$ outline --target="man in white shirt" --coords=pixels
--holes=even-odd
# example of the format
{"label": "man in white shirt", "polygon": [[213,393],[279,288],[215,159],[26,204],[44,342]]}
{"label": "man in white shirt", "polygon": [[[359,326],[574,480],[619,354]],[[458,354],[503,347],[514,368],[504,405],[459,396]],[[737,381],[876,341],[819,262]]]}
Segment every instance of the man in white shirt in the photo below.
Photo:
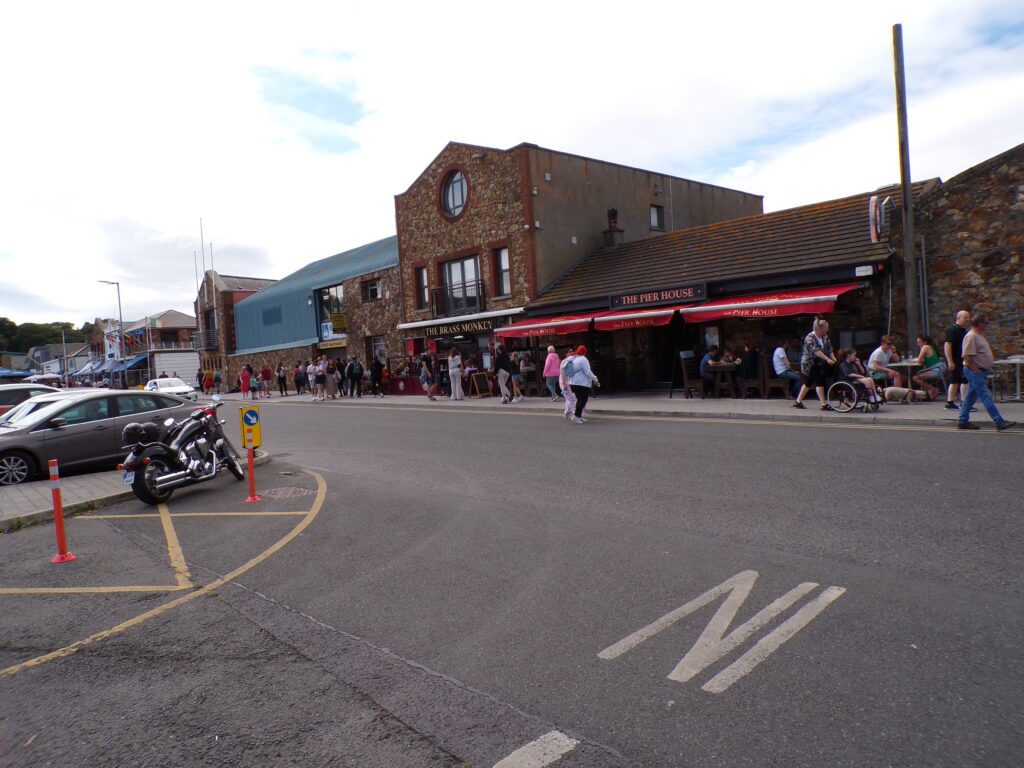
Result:
{"label": "man in white shirt", "polygon": [[880,346],[869,355],[867,368],[869,375],[884,387],[888,378],[892,377],[895,387],[903,387],[901,373],[889,367],[890,363],[897,362],[899,357],[895,350],[894,337],[886,335],[881,338]]}
{"label": "man in white shirt", "polygon": [[780,340],[773,354],[773,367],[776,377],[785,379],[791,383],[790,399],[796,397],[800,386],[800,377],[798,373],[792,369],[787,354],[787,345],[785,340]]}

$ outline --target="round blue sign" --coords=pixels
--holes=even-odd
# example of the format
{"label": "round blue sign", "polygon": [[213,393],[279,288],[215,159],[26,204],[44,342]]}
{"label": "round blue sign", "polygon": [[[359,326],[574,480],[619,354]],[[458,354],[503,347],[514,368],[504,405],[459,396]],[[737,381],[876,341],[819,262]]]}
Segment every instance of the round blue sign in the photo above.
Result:
{"label": "round blue sign", "polygon": [[243,419],[246,424],[250,426],[255,426],[259,420],[259,416],[258,412],[251,410],[244,412]]}

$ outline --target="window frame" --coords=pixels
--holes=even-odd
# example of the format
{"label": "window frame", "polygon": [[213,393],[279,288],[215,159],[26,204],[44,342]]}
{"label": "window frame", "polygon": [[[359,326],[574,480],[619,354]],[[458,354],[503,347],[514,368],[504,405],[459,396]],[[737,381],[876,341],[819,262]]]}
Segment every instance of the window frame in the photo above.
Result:
{"label": "window frame", "polygon": [[430,304],[429,269],[426,265],[414,267],[414,280],[416,296],[416,300],[415,304],[417,310],[424,310],[429,308]]}
{"label": "window frame", "polygon": [[382,300],[384,296],[383,281],[379,278],[361,281],[360,286],[361,299],[363,303],[371,303]]}
{"label": "window frame", "polygon": [[665,231],[665,211],[664,206],[652,203],[649,208],[650,216],[650,227],[651,231]]}
{"label": "window frame", "polygon": [[[508,247],[504,246],[493,250],[495,298],[501,298],[511,296],[513,289],[511,267],[511,261]],[[507,279],[507,291],[505,288],[506,277]]]}

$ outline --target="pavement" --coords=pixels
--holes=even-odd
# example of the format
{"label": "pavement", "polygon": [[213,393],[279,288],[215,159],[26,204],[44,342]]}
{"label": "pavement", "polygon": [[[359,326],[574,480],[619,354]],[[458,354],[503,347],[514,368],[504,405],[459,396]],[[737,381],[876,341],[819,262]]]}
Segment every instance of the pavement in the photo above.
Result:
{"label": "pavement", "polygon": [[[805,410],[794,409],[793,402],[785,399],[737,398],[686,398],[677,392],[671,399],[667,390],[639,393],[603,395],[599,391],[588,403],[588,412],[596,414],[638,416],[867,424],[894,424],[949,427],[955,426],[958,412],[945,410],[943,402],[883,405],[878,412],[864,413],[860,409],[844,414],[821,411],[816,399],[808,398]],[[306,395],[275,396],[254,401],[257,405],[280,402],[308,404],[312,407],[337,406],[356,403],[388,407],[419,406],[432,402],[423,396],[396,396],[351,398],[314,402]],[[469,398],[456,402],[440,397],[432,404],[470,409],[477,408],[525,411],[560,412],[565,401],[553,403],[545,396],[528,398],[504,407],[498,398]],[[997,404],[1005,419],[1024,423],[1024,403],[1008,401]],[[239,392],[221,396],[227,401],[240,403],[254,402],[243,398]],[[980,424],[990,421],[980,404],[973,418]]]}
{"label": "pavement", "polygon": [[245,505],[244,487],[228,477],[174,495],[165,515],[130,500],[68,522],[73,564],[49,565],[52,531],[44,524],[0,536],[0,764],[424,766],[732,768],[736,766],[1021,766],[1024,762],[1023,582],[1018,545],[1024,530],[1016,473],[1024,456],[1024,432],[960,432],[944,426],[668,417],[595,413],[587,425],[571,425],[547,410],[426,402],[421,398],[404,404],[261,402],[262,437],[274,461],[258,480],[265,503]]}

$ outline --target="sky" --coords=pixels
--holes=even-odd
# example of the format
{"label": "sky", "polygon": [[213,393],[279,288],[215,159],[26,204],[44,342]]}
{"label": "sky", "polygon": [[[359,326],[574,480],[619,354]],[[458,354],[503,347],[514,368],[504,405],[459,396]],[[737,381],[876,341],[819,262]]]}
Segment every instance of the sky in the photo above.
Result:
{"label": "sky", "polygon": [[312,261],[395,233],[393,195],[404,191],[449,140],[506,148],[525,142],[762,194],[766,212],[873,189],[899,180],[891,26],[902,23],[907,71],[912,176],[946,178],[1024,141],[1024,4],[1017,0],[831,3],[815,2],[480,2],[229,2],[125,3],[76,1],[6,4],[0,27],[0,312],[18,322],[83,321],[117,315],[116,289],[98,280],[119,280],[125,320],[173,308],[192,313],[202,217],[207,259],[223,274],[279,278]]}

